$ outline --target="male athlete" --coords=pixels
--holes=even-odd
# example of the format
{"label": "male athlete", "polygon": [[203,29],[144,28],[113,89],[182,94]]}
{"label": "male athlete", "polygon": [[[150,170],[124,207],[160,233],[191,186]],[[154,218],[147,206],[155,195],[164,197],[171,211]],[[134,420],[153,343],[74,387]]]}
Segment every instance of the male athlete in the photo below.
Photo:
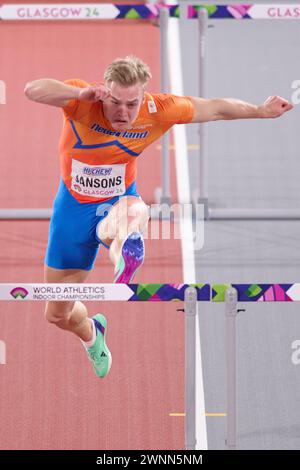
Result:
{"label": "male athlete", "polygon": [[[112,61],[105,71],[103,84],[91,84],[79,79],[73,79],[62,82],[51,79],[40,79],[28,83],[25,88],[25,95],[32,101],[63,108],[64,122],[60,142],[61,180],[54,204],[49,233],[49,239],[45,262],[45,283],[79,283],[84,282],[93,266],[100,244],[108,248],[110,258],[115,268],[115,282],[130,282],[144,259],[143,233],[148,224],[148,210],[137,191],[136,184],[137,158],[146,147],[159,138],[175,124],[197,123],[210,121],[255,118],[276,118],[293,108],[285,99],[276,96],[270,97],[260,106],[233,99],[208,99],[149,93],[145,90],[151,74],[148,66],[136,57],[131,56]],[[83,302],[59,302],[51,301],[46,304],[45,314],[48,321],[77,335],[83,342],[98,378],[107,376],[111,365],[111,355],[105,341],[107,322],[105,317],[99,313],[91,319]]]}

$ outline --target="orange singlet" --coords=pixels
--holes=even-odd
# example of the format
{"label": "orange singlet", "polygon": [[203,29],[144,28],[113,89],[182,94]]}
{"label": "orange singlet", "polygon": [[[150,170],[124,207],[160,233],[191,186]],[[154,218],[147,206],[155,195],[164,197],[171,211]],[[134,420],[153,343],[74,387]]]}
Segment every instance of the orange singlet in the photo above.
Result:
{"label": "orange singlet", "polygon": [[[137,173],[137,158],[146,147],[159,138],[175,124],[182,124],[191,122],[194,111],[193,105],[190,98],[177,96],[169,94],[155,94],[145,93],[145,99],[141,107],[137,118],[130,129],[126,131],[115,131],[104,116],[102,102],[92,103],[75,100],[71,100],[63,109],[64,115],[64,122],[59,147],[61,166],[62,178],[66,186],[74,198],[81,203],[101,202],[116,196],[122,196],[129,187],[135,182]],[[94,85],[78,79],[72,79],[64,82],[70,85],[83,88]]]}

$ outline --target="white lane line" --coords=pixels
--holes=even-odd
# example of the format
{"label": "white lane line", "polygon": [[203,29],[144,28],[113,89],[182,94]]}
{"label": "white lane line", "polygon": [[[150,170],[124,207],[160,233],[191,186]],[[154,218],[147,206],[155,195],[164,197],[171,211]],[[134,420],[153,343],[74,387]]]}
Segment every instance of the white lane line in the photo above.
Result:
{"label": "white lane line", "polygon": [[[175,147],[176,174],[178,195],[179,204],[189,203],[191,200],[188,165],[187,143],[185,127],[181,125],[178,125],[173,127]],[[196,328],[196,433],[197,443],[196,448],[200,450],[207,450],[207,436],[204,394],[200,337],[199,328]],[[169,18],[168,39],[169,48],[168,52],[169,62],[171,93],[179,95],[183,95],[183,86],[181,62],[181,54],[179,34],[179,21],[175,18]],[[183,275],[185,283],[196,283],[193,231],[192,222],[192,211],[183,218],[180,218],[180,224],[181,242],[183,261]]]}

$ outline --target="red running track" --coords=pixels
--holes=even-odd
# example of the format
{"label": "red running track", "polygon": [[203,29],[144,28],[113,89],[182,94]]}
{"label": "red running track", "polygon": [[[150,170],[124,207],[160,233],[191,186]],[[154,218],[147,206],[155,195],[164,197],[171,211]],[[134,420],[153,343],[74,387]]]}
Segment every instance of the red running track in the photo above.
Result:
{"label": "red running track", "polygon": [[[183,412],[184,374],[184,323],[182,314],[177,312],[178,303],[88,303],[91,313],[104,312],[109,320],[108,340],[113,356],[113,365],[109,376],[102,381],[95,377],[80,342],[73,336],[46,323],[43,317],[43,304],[39,302],[1,302],[0,337],[7,345],[7,365],[0,365],[0,449],[184,449],[184,418],[170,417],[169,412]],[[88,80],[100,79],[106,65],[116,57],[132,53],[142,57],[150,66],[153,72],[152,91],[159,91],[159,30],[150,24],[121,22],[117,23],[1,23],[0,28],[0,79],[5,81],[7,88],[7,105],[0,105],[0,167],[1,181],[0,208],[30,207],[50,207],[59,180],[58,141],[62,121],[61,110],[28,102],[22,93],[26,81],[44,77],[62,79],[78,77]],[[2,221],[0,233],[0,282],[43,282],[43,258],[47,241],[48,222]],[[136,282],[182,282],[180,242],[172,240],[148,240],[146,261],[136,278]],[[160,167],[158,145],[154,144],[139,159],[139,191],[148,203],[153,201],[154,188],[159,185]],[[95,282],[112,282],[113,276],[106,250],[102,249],[89,280]],[[172,169],[172,189],[175,194],[174,167]]]}

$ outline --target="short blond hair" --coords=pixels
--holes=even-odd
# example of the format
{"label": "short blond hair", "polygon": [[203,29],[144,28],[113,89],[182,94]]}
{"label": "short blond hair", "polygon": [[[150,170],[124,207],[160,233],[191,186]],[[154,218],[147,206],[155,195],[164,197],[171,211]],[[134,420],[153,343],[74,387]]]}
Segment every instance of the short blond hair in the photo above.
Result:
{"label": "short blond hair", "polygon": [[152,77],[149,66],[137,57],[131,55],[124,58],[118,58],[113,61],[106,69],[104,73],[104,78],[105,82],[115,82],[125,87],[131,86],[140,83],[144,86],[146,86],[148,82]]}

